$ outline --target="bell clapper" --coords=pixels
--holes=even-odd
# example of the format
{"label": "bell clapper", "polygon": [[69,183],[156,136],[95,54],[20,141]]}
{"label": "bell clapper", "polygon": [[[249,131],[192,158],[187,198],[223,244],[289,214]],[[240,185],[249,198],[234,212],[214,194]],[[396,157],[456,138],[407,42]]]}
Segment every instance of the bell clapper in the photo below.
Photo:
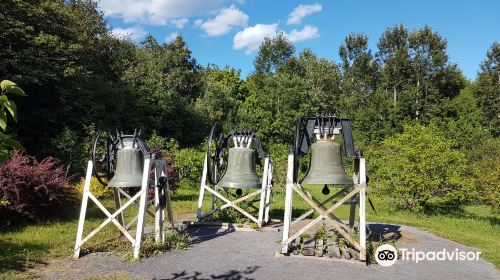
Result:
{"label": "bell clapper", "polygon": [[236,191],[236,195],[239,196],[241,196],[243,193],[242,189],[237,189]]}
{"label": "bell clapper", "polygon": [[322,190],[323,195],[327,195],[331,192],[330,191],[327,185],[325,184]]}

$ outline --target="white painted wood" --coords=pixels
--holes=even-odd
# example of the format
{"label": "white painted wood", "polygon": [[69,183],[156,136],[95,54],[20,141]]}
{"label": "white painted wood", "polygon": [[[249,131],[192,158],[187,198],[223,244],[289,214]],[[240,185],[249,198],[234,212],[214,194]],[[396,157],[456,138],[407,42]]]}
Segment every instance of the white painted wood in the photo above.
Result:
{"label": "white painted wood", "polygon": [[[263,190],[257,190],[257,191],[250,193],[233,201],[231,201],[221,206],[206,212],[201,215],[201,218],[203,218],[207,217],[211,215],[217,211],[222,210],[226,208],[231,207],[234,205],[238,204],[238,203],[249,199],[263,192],[261,191]],[[216,191],[220,196],[221,194],[215,190],[212,191]]]}
{"label": "white painted wood", "polygon": [[[121,206],[121,196],[119,191],[117,190],[120,188],[113,188],[113,194],[115,202],[115,206],[116,206],[115,210],[119,209]],[[122,212],[119,216],[119,221],[122,226],[126,224],[125,223],[124,217]]]}
{"label": "white painted wood", "polygon": [[140,251],[143,234],[144,228],[144,219],[146,207],[147,192],[149,181],[150,159],[145,159],[144,166],[143,175],[143,179],[141,189],[141,193],[139,207],[139,216],[137,224],[136,235],[134,247],[134,258],[137,259],[139,258]]}
{"label": "white painted wood", "polygon": [[269,221],[270,200],[270,199],[273,187],[272,181],[273,179],[273,173],[274,165],[272,160],[270,158],[269,162],[268,175],[266,193],[265,198],[266,196],[265,207],[264,218],[264,222],[266,225]]}
{"label": "white painted wood", "polygon": [[[211,188],[207,186],[205,186],[205,189],[213,194],[217,197],[225,202],[242,214],[244,215],[257,224],[259,224],[259,222],[257,219],[247,212],[232,202],[230,201],[222,195]],[[255,193],[260,192],[261,192],[261,190],[260,190]]]}
{"label": "white painted wood", "polygon": [[[291,225],[293,225],[308,217],[314,213],[316,211],[313,209],[311,209],[297,218],[295,219],[291,222]],[[343,188],[333,195],[317,205],[323,207],[337,197],[339,194],[344,192],[345,188]]]}
{"label": "white painted wood", "polygon": [[[114,212],[116,213],[112,214],[96,199],[90,192],[89,197],[108,218],[109,221],[113,222],[116,226],[129,240],[132,244],[134,243],[134,239],[132,237],[116,218],[119,214],[119,213]],[[99,231],[104,225],[102,227],[98,227]]]}
{"label": "white painted wood", "polygon": [[[360,251],[360,246],[353,238],[332,219],[329,214],[335,209],[342,205],[346,201],[359,192],[359,188],[356,188],[334,204],[334,205],[327,209],[326,211],[322,209],[317,205],[315,203],[309,196],[305,194],[302,187],[298,184],[292,184],[292,188],[311,206],[320,214],[320,218],[325,219],[327,223],[334,227],[341,235],[355,247]],[[314,220],[317,222],[319,221]]]}
{"label": "white painted wood", "polygon": [[284,219],[283,230],[282,247],[281,251],[284,255],[288,253],[289,238],[289,233],[291,220],[292,208],[292,201],[293,189],[292,191],[294,168],[294,155],[289,153],[288,157],[287,176],[286,183],[285,206]]}
{"label": "white painted wood", "polygon": [[[81,244],[83,244],[96,234],[97,232],[110,222],[111,222],[111,218],[108,217],[105,221],[100,224],[97,228],[86,236],[81,242]],[[113,214],[111,216],[114,218],[132,204],[141,194],[141,192],[139,192],[136,194],[119,209]],[[90,192],[89,195],[90,197]]]}
{"label": "white painted wood", "polygon": [[267,183],[269,172],[268,173],[269,165],[269,157],[267,156],[264,161],[263,177],[262,181],[261,192],[259,207],[258,218],[258,222],[259,220],[258,226],[261,227],[264,225],[264,214],[265,202],[266,190],[268,183]]}
{"label": "white painted wood", "polygon": [[202,211],[203,201],[206,184],[208,164],[208,155],[205,155],[204,164],[200,189],[198,204],[197,209],[197,221],[202,218]]}
{"label": "white painted wood", "polygon": [[75,259],[79,258],[80,254],[81,245],[83,244],[82,241],[83,232],[86,213],[88,201],[88,197],[90,190],[90,183],[92,175],[92,171],[93,167],[92,161],[88,161],[86,175],[84,185],[84,192],[83,192],[81,208],[79,220],[75,245],[74,252],[74,257]]}
{"label": "white painted wood", "polygon": [[359,196],[359,201],[360,205],[359,210],[359,222],[360,244],[360,260],[366,260],[366,165],[365,158],[359,158],[359,185],[360,189]]}
{"label": "white painted wood", "polygon": [[155,195],[154,199],[155,211],[154,219],[155,217],[155,241],[158,242],[162,242],[163,238],[162,236],[163,234],[163,210],[160,201],[160,195],[161,195],[158,187],[160,184],[159,179],[161,175],[161,169],[159,168],[163,168],[163,165],[159,162],[161,161],[155,161],[154,164],[155,167],[154,172]]}

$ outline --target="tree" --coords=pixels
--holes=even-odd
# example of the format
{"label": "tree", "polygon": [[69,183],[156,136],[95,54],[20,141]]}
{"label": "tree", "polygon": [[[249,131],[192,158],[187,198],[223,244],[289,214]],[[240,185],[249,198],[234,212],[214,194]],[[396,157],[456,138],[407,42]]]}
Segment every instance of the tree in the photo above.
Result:
{"label": "tree", "polygon": [[270,74],[274,73],[281,67],[293,56],[295,52],[295,48],[291,42],[287,39],[286,35],[282,33],[278,33],[275,37],[271,38],[267,37],[264,40],[261,44],[257,55],[254,61],[255,72],[258,74]]}
{"label": "tree", "polygon": [[485,117],[483,112],[479,107],[473,94],[474,86],[470,86],[461,91],[461,92],[458,96],[443,105],[444,117],[441,119],[434,120],[434,122],[441,122],[441,129],[449,139],[454,139],[462,150],[468,155],[476,146],[480,146],[483,142],[492,137],[488,130],[484,125],[485,121]]}
{"label": "tree", "polygon": [[481,107],[485,113],[487,122],[486,123],[493,135],[498,136],[500,135],[500,68],[500,43],[494,42],[488,51],[485,59],[481,64],[481,68],[476,81],[474,94],[478,100]]}
{"label": "tree", "polygon": [[388,196],[397,206],[414,211],[423,211],[431,200],[438,201],[444,203],[463,201],[467,199],[467,194],[472,194],[472,185],[470,179],[466,178],[467,161],[464,153],[456,149],[453,141],[446,138],[442,132],[434,125],[426,126],[417,124],[404,126],[404,132],[396,135],[383,141],[379,149],[368,154],[370,168],[373,173],[372,177],[375,190]]}
{"label": "tree", "polygon": [[195,107],[200,114],[206,117],[207,124],[218,122],[228,128],[236,126],[236,113],[242,102],[246,99],[248,92],[244,81],[240,79],[240,70],[236,70],[232,68],[225,67],[223,70],[214,65],[210,65],[204,70],[203,77],[203,95],[196,100]]}
{"label": "tree", "polygon": [[407,122],[416,121],[428,124],[433,118],[440,117],[442,103],[456,96],[465,85],[465,79],[455,64],[449,63],[446,51],[446,41],[437,33],[427,26],[421,29],[410,31],[405,26],[401,25],[390,29],[383,34],[378,43],[379,51],[377,56],[382,67],[379,88],[385,91],[388,95],[392,92],[393,114],[393,121],[400,125]]}
{"label": "tree", "polygon": [[23,90],[19,87],[15,83],[8,80],[3,80],[0,84],[0,130],[0,163],[8,159],[9,153],[9,148],[22,149],[22,147],[20,143],[13,139],[8,135],[3,132],[7,130],[7,113],[17,122],[17,107],[15,103],[8,98],[7,93],[23,96],[27,96],[26,95]]}

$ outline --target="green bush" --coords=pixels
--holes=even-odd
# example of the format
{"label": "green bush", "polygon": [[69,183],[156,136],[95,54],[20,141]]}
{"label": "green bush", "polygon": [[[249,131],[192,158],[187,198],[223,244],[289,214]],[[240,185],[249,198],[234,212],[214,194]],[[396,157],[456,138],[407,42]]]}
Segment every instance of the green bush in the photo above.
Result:
{"label": "green bush", "polygon": [[[112,195],[112,191],[107,187],[103,186],[96,178],[97,177],[92,177],[90,183],[90,190],[91,192],[96,198],[109,197]],[[75,188],[80,197],[82,196],[84,188],[85,178],[81,178],[80,182],[75,186]]]}
{"label": "green bush", "polygon": [[465,154],[458,150],[454,149],[454,142],[446,138],[442,132],[432,125],[426,127],[415,123],[415,125],[406,125],[403,132],[385,140],[381,144],[380,149],[367,153],[369,168],[373,173],[371,184],[377,192],[387,195],[397,206],[417,212],[424,210],[428,202],[432,199],[445,203],[465,201],[473,196],[472,181],[466,177],[467,167]]}
{"label": "green bush", "polygon": [[485,203],[492,206],[497,212],[500,212],[500,189],[499,185],[500,179],[500,138],[494,138],[486,141],[474,150],[474,154],[477,155],[478,159],[472,166],[472,171],[474,180],[474,184],[479,194],[479,202]]}
{"label": "green bush", "polygon": [[288,160],[288,156],[291,145],[281,144],[272,144],[269,149],[270,153],[270,156],[273,161],[273,174],[274,190],[285,190],[287,172]]}
{"label": "green bush", "polygon": [[172,162],[173,167],[177,170],[182,186],[193,187],[199,187],[200,182],[203,169],[204,159],[205,155],[205,151],[201,151],[193,148],[186,148],[180,150],[174,154],[174,158]]}

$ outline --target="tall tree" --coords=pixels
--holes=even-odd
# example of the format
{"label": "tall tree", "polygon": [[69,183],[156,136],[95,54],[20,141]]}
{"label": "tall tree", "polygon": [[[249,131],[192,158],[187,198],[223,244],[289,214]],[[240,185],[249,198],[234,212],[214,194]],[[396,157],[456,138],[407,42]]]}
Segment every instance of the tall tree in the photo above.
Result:
{"label": "tall tree", "polygon": [[476,82],[474,94],[478,100],[480,105],[486,116],[488,126],[491,132],[496,136],[500,136],[500,65],[500,43],[494,42],[488,51],[487,50],[486,58],[481,64],[481,69],[478,75]]}
{"label": "tall tree", "polygon": [[266,37],[260,46],[258,53],[254,61],[255,72],[259,74],[270,74],[274,73],[287,62],[287,60],[293,56],[295,52],[295,48],[291,42],[287,39],[286,35],[282,33],[278,33],[275,37],[272,38]]}

